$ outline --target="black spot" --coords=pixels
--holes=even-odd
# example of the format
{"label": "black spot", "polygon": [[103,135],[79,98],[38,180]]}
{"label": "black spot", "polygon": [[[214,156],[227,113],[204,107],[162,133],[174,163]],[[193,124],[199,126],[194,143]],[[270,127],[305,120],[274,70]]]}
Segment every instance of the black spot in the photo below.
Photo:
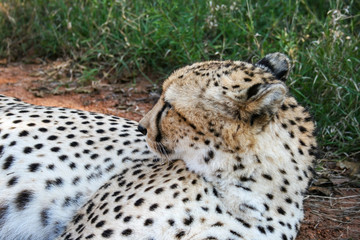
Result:
{"label": "black spot", "polygon": [[265,195],[271,200],[275,197],[271,194],[269,193]]}
{"label": "black spot", "polygon": [[257,226],[258,230],[263,234],[266,234],[266,232],[264,228],[265,227],[260,226]]}
{"label": "black spot", "polygon": [[218,193],[216,189],[214,188],[213,187],[213,192],[214,196],[218,197]]}
{"label": "black spot", "polygon": [[299,126],[299,130],[303,133],[307,132],[307,129],[305,127],[301,126]]}
{"label": "black spot", "polygon": [[71,147],[75,147],[79,146],[79,143],[74,141],[75,142],[71,142],[70,145]]}
{"label": "black spot", "polygon": [[59,152],[60,150],[60,148],[58,147],[52,147],[50,150],[53,152]]}
{"label": "black spot", "polygon": [[[230,230],[230,234],[231,233],[236,236],[240,238],[242,238],[244,237],[240,234],[232,230]],[[216,237],[215,239],[217,239]]]}
{"label": "black spot", "polygon": [[78,214],[74,216],[72,221],[75,225],[76,224],[81,220],[82,220],[82,219],[84,216],[84,214]]}
{"label": "black spot", "polygon": [[96,228],[100,228],[101,227],[105,224],[105,221],[103,220],[101,221],[99,221],[95,226]]}
{"label": "black spot", "polygon": [[290,108],[286,105],[284,103],[281,107],[281,109],[285,111],[289,109]]}
{"label": "black spot", "polygon": [[47,139],[50,140],[56,140],[58,137],[54,135],[49,136]]}
{"label": "black spot", "polygon": [[58,127],[57,126],[57,130],[62,131],[64,131],[66,128],[62,126]]}
{"label": "black spot", "polygon": [[146,219],[144,223],[144,226],[148,226],[152,225],[154,221],[152,220],[154,219],[148,218],[150,219]]}
{"label": "black spot", "polygon": [[49,168],[47,169],[54,170],[55,166],[54,164],[50,164],[46,167]]}
{"label": "black spot", "polygon": [[262,175],[265,179],[272,180],[272,177],[270,175],[266,174],[262,174]]}
{"label": "black spot", "polygon": [[274,227],[273,227],[269,225],[268,224],[267,228],[272,234],[274,231]]}
{"label": "black spot", "polygon": [[212,223],[211,227],[220,227],[224,225],[222,222],[217,222],[213,224]]}
{"label": "black spot", "polygon": [[62,155],[58,157],[61,161],[64,161],[68,159],[68,156],[66,155]]}
{"label": "black spot", "polygon": [[13,177],[8,181],[7,186],[9,187],[15,185],[18,181],[18,177],[15,176]]}
{"label": "black spot", "polygon": [[282,234],[282,240],[288,240],[287,236],[284,234]]}
{"label": "black spot", "polygon": [[164,189],[163,188],[159,188],[155,190],[155,193],[158,194],[162,193]]}
{"label": "black spot", "polygon": [[105,147],[105,150],[109,151],[113,149],[114,147],[111,145],[107,145],[109,146]]}
{"label": "black spot", "polygon": [[23,151],[25,154],[30,154],[32,152],[32,148],[30,147],[25,147]]}
{"label": "black spot", "polygon": [[181,200],[185,203],[189,201],[189,198],[184,198]]}
{"label": "black spot", "polygon": [[46,132],[49,131],[45,128],[39,128],[38,130],[41,132]]}
{"label": "black spot", "polygon": [[209,152],[208,150],[208,155],[209,159],[213,159],[214,157],[214,153],[211,149]]}
{"label": "black spot", "polygon": [[132,234],[132,230],[128,228],[129,229],[125,229],[121,234],[124,236],[128,236]]}
{"label": "black spot", "polygon": [[190,225],[191,225],[191,224],[194,220],[192,216],[189,216],[189,218],[185,218],[183,222],[185,226],[186,224],[187,226]]}
{"label": "black spot", "polygon": [[175,222],[174,221],[173,219],[169,219],[168,222],[170,226],[173,226]]}
{"label": "black spot", "polygon": [[73,162],[72,161],[69,165],[69,166],[71,169],[75,169],[76,168],[76,164]]}
{"label": "black spot", "polygon": [[185,231],[182,231],[178,232],[175,236],[177,239],[181,239],[184,235],[185,237]]}
{"label": "black spot", "polygon": [[156,203],[154,204],[152,204],[149,208],[150,211],[154,211],[157,207],[158,208],[159,205]]}
{"label": "black spot", "polygon": [[33,197],[33,192],[29,190],[24,190],[18,194],[15,200],[15,204],[18,210],[24,210],[27,204],[32,200],[34,196]]}
{"label": "black spot", "polygon": [[282,187],[281,185],[280,190],[285,193],[287,192],[287,189],[283,186]]}
{"label": "black spot", "polygon": [[9,169],[13,163],[15,159],[14,158],[12,155],[9,155],[4,161],[3,167],[1,167],[5,170]]}
{"label": "black spot", "polygon": [[140,206],[144,203],[144,199],[142,198],[139,199],[133,204],[138,207],[139,206]]}
{"label": "black spot", "polygon": [[215,209],[217,213],[222,214],[222,211],[220,207],[219,206],[218,204]]}
{"label": "black spot", "polygon": [[126,222],[127,222],[131,221],[132,217],[133,216],[129,216],[125,217],[123,221]]}
{"label": "black spot", "polygon": [[71,139],[75,137],[75,135],[74,134],[70,134],[66,136],[67,138]]}
{"label": "black spot", "polygon": [[100,140],[101,142],[106,141],[110,139],[109,137],[101,137]]}
{"label": "black spot", "polygon": [[247,228],[251,228],[251,225],[242,219],[241,218],[237,218],[235,219],[244,225],[242,226],[245,226]]}
{"label": "black spot", "polygon": [[113,230],[112,229],[108,229],[106,230],[102,233],[102,237],[106,238],[110,238],[113,233]]}
{"label": "black spot", "polygon": [[269,207],[266,203],[262,204],[264,205],[266,211],[269,211]]}
{"label": "black spot", "polygon": [[277,208],[278,213],[282,214],[280,215],[284,215],[287,213],[282,209],[284,208],[278,207],[278,210]]}
{"label": "black spot", "polygon": [[298,150],[299,154],[304,155],[303,151],[301,150],[303,149],[298,148]]}
{"label": "black spot", "polygon": [[85,239],[91,239],[95,237],[95,234],[91,234],[87,236],[86,235]]}
{"label": "black spot", "polygon": [[33,163],[29,165],[28,170],[31,172],[36,172],[39,168],[41,165],[42,164],[37,163]]}
{"label": "black spot", "polygon": [[29,135],[29,132],[25,130],[24,130],[19,133],[19,137],[24,137]]}
{"label": "black spot", "polygon": [[43,146],[43,144],[38,144],[34,145],[35,149],[41,149]]}
{"label": "black spot", "polygon": [[45,188],[48,190],[52,188],[54,186],[62,186],[63,184],[63,179],[61,178],[57,178],[54,180],[46,180],[46,184]]}

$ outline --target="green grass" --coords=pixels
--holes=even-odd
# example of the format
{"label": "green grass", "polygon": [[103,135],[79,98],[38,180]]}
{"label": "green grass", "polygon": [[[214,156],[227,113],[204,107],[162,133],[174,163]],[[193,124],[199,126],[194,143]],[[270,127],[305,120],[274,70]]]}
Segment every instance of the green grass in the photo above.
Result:
{"label": "green grass", "polygon": [[359,0],[324,0],[256,1],[246,0],[230,1],[226,0],[200,1],[134,0],[130,1],[70,0],[47,1],[43,0],[3,0],[0,4],[0,57],[11,61],[37,57],[49,59],[67,58],[82,66],[83,76],[80,81],[87,83],[96,77],[119,78],[138,74],[161,77],[148,80],[158,83],[176,68],[197,61],[212,59],[237,59],[249,61],[256,61],[269,52],[279,51],[288,54],[293,60],[294,68],[288,84],[299,101],[310,108],[318,124],[319,141],[327,156],[340,159],[348,156],[358,158],[360,150],[360,127],[359,80],[360,58],[359,53],[360,11]]}

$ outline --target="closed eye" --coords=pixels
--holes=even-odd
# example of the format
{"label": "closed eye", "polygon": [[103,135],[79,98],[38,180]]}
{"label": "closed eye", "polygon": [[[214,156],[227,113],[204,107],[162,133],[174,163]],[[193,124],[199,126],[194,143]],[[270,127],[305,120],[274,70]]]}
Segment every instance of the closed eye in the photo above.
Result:
{"label": "closed eye", "polygon": [[164,108],[168,108],[171,109],[172,107],[172,105],[167,101],[165,101],[165,103]]}

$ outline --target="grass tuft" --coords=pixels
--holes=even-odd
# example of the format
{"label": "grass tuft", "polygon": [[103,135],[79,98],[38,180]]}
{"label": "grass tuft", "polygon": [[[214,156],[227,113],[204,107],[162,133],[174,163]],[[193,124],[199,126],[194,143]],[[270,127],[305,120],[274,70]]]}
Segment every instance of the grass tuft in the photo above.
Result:
{"label": "grass tuft", "polygon": [[311,108],[319,127],[319,140],[328,157],[338,158],[349,157],[359,158],[360,148],[359,105],[359,74],[360,62],[359,53],[360,11],[359,0],[327,0],[253,1],[249,0],[179,1],[109,0],[75,1],[63,0],[54,1],[36,0],[3,0],[0,4],[0,57],[13,61],[24,58],[38,58],[55,59],[60,57],[69,59],[76,63],[72,66],[82,66],[82,77],[78,80],[84,84],[88,84],[96,77],[119,79],[154,72],[160,74],[160,81],[170,72],[179,67],[197,61],[213,59],[226,59],[256,61],[268,53],[276,51],[286,53],[293,59],[294,69],[289,81],[293,94],[304,104]]}

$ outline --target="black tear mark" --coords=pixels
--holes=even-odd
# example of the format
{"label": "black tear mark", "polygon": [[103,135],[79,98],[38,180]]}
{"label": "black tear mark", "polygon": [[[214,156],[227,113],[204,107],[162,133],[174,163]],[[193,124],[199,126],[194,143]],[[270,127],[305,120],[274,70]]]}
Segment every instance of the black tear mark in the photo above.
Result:
{"label": "black tear mark", "polygon": [[160,127],[160,123],[161,117],[163,113],[167,108],[171,108],[172,107],[170,103],[166,102],[165,102],[164,106],[162,108],[158,113],[156,117],[156,124],[157,132],[158,132],[156,137],[155,140],[156,142],[160,142],[162,140],[162,136]]}

